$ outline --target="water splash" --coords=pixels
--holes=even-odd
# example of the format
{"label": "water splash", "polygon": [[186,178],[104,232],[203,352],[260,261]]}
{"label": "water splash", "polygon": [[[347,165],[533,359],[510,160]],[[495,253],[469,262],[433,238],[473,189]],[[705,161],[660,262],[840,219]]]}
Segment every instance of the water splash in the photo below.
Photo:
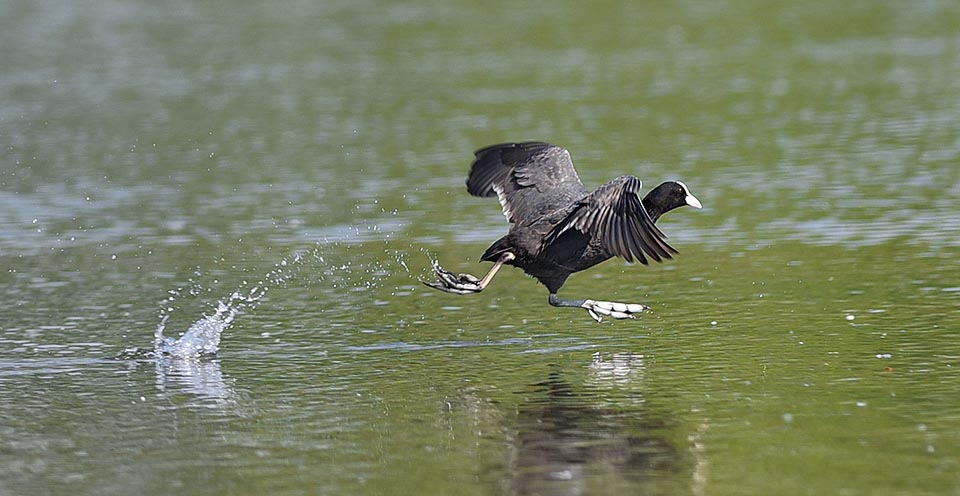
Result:
{"label": "water splash", "polygon": [[[384,249],[385,258],[365,263],[353,260],[338,264],[327,260],[323,254],[323,245],[319,243],[311,250],[293,254],[279,261],[251,289],[246,280],[225,300],[219,300],[210,313],[205,313],[177,338],[165,336],[168,318],[180,309],[177,304],[182,300],[199,298],[211,291],[197,281],[201,276],[200,270],[196,270],[187,287],[168,291],[168,296],[161,301],[160,320],[154,334],[154,355],[178,358],[195,358],[218,353],[223,332],[230,328],[238,315],[244,312],[252,312],[259,306],[270,289],[287,286],[294,280],[300,278],[306,267],[316,263],[321,269],[310,273],[310,282],[325,282],[326,286],[353,292],[370,290],[381,286],[397,270],[393,262],[409,274],[410,270],[406,263],[407,251]],[[354,275],[360,275],[360,282],[354,279]]]}
{"label": "water splash", "polygon": [[226,302],[219,301],[214,312],[193,323],[179,338],[165,337],[164,332],[170,313],[163,313],[161,320],[155,332],[154,349],[157,354],[183,358],[190,358],[214,354],[218,351],[223,331],[230,327],[238,313],[243,309],[254,309],[266,293],[266,288],[256,286],[247,293],[236,291],[230,295]]}
{"label": "water splash", "polygon": [[[169,356],[179,358],[192,358],[215,354],[219,349],[222,333],[232,325],[237,315],[242,311],[254,311],[265,296],[269,288],[285,285],[298,274],[305,258],[298,252],[275,264],[274,268],[265,274],[263,278],[249,289],[246,281],[225,300],[219,300],[212,313],[204,315],[190,326],[183,334],[176,338],[165,336],[166,324],[171,314],[177,310],[175,302],[184,298],[183,288],[169,291],[167,297],[161,302],[160,321],[154,333],[154,353],[161,356]],[[200,297],[204,292],[202,285],[195,279],[190,278],[187,296],[192,297]],[[200,271],[196,270],[195,276],[200,277]]]}

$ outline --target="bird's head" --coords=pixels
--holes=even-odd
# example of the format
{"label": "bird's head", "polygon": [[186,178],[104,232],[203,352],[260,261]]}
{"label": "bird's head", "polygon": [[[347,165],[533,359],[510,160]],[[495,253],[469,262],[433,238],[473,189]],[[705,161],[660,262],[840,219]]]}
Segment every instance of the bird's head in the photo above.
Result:
{"label": "bird's head", "polygon": [[702,204],[689,190],[685,184],[679,181],[668,181],[661,184],[649,192],[643,200],[643,205],[653,219],[656,220],[659,216],[672,210],[684,206],[690,206],[698,209],[702,208]]}
{"label": "bird's head", "polygon": [[679,181],[670,181],[664,184],[672,185],[669,187],[676,192],[672,193],[678,198],[683,198],[681,206],[686,205],[698,209],[702,208],[701,202],[691,193],[689,191],[685,184]]}

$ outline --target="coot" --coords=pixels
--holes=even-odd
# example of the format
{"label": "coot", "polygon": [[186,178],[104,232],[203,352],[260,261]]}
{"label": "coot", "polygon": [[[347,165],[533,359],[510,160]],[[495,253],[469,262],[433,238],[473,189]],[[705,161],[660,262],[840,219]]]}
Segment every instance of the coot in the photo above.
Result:
{"label": "coot", "polygon": [[640,199],[641,180],[631,175],[621,175],[590,193],[583,187],[567,149],[542,142],[497,144],[478,150],[466,183],[468,192],[474,196],[498,198],[505,216],[512,225],[508,233],[490,246],[480,259],[495,263],[481,279],[467,273],[456,275],[433,263],[438,281],[424,283],[441,291],[459,294],[477,293],[485,289],[503,264],[518,267],[541,282],[550,292],[548,302],[554,307],[582,307],[599,323],[604,315],[618,319],[631,318],[648,307],[641,304],[591,300],[563,300],[556,294],[572,273],[584,270],[616,256],[647,265],[647,257],[659,262],[678,252],[668,244],[655,222],[662,214],[684,205],[701,208],[699,200],[679,181],[664,182]]}

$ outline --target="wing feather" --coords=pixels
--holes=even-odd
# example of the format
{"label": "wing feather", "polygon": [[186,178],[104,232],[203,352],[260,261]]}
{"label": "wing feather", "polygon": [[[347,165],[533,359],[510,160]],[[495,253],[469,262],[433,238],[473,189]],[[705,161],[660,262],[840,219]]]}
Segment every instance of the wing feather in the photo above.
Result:
{"label": "wing feather", "polygon": [[528,223],[558,209],[567,207],[587,195],[573,164],[572,158],[566,149],[543,142],[526,142],[522,143],[503,143],[477,150],[466,184],[470,195],[485,197],[498,196],[503,212],[508,221],[514,223]]}
{"label": "wing feather", "polygon": [[630,262],[636,260],[643,264],[647,264],[647,257],[659,262],[670,258],[678,252],[665,241],[666,237],[655,224],[645,209],[639,195],[642,183],[636,176],[619,176],[577,202],[575,207],[565,219],[552,229],[545,239],[543,246],[548,246],[567,230],[572,228],[591,235],[599,240],[602,247],[613,255],[621,257]]}
{"label": "wing feather", "polygon": [[[626,221],[624,226],[627,233],[628,246],[630,253],[636,254],[637,253],[643,253],[641,244],[638,239],[636,235],[636,230],[634,225]],[[632,262],[631,258],[626,258],[627,262]]]}

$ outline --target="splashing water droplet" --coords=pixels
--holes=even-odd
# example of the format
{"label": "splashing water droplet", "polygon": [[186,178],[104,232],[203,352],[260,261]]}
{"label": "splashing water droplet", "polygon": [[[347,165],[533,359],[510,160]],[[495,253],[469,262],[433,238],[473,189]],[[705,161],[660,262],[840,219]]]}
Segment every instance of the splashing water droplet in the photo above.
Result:
{"label": "splashing water droplet", "polygon": [[[324,281],[326,276],[330,278],[328,284],[334,288],[343,288],[353,291],[365,291],[382,286],[401,267],[407,274],[411,272],[406,260],[408,253],[401,250],[385,250],[387,258],[370,261],[347,260],[341,263],[328,263],[322,252],[324,245],[319,244],[305,253],[296,252],[276,262],[270,270],[260,278],[249,279],[255,283],[244,280],[226,299],[217,301],[212,313],[205,313],[177,338],[164,336],[170,316],[182,310],[181,304],[212,294],[216,288],[205,287],[199,281],[202,275],[198,267],[194,272],[195,278],[188,279],[188,285],[167,291],[166,297],[161,301],[160,320],[154,334],[154,354],[161,356],[190,359],[218,353],[223,332],[231,327],[237,317],[245,312],[254,311],[270,290],[277,287],[282,287],[299,278],[307,267],[318,263],[322,266],[307,277],[308,282]],[[354,276],[360,276],[363,280],[356,280]],[[214,284],[219,284],[220,280],[214,280]]]}
{"label": "splashing water droplet", "polygon": [[180,358],[192,358],[214,354],[218,351],[222,332],[231,325],[241,306],[235,305],[232,297],[227,303],[219,302],[216,311],[211,315],[205,316],[191,325],[189,329],[179,338],[164,337],[163,332],[167,319],[170,315],[164,315],[155,333],[155,353]]}
{"label": "splashing water droplet", "polygon": [[[161,320],[155,331],[154,342],[154,350],[156,354],[179,358],[196,358],[201,356],[215,354],[219,349],[222,333],[230,327],[240,312],[254,310],[270,288],[268,284],[276,286],[284,285],[294,278],[301,268],[303,257],[295,253],[291,257],[283,259],[259,281],[247,291],[248,282],[244,279],[238,289],[234,290],[225,301],[218,301],[214,312],[210,315],[205,314],[195,322],[178,338],[166,337],[164,333],[169,316],[178,309],[169,304],[176,300],[183,299],[183,287],[168,291],[168,296],[161,303]],[[188,296],[198,297],[211,292],[211,288],[204,288],[196,279],[190,278],[189,283]],[[201,275],[199,268],[193,273],[198,279]],[[219,280],[214,280],[214,284],[219,284]]]}

